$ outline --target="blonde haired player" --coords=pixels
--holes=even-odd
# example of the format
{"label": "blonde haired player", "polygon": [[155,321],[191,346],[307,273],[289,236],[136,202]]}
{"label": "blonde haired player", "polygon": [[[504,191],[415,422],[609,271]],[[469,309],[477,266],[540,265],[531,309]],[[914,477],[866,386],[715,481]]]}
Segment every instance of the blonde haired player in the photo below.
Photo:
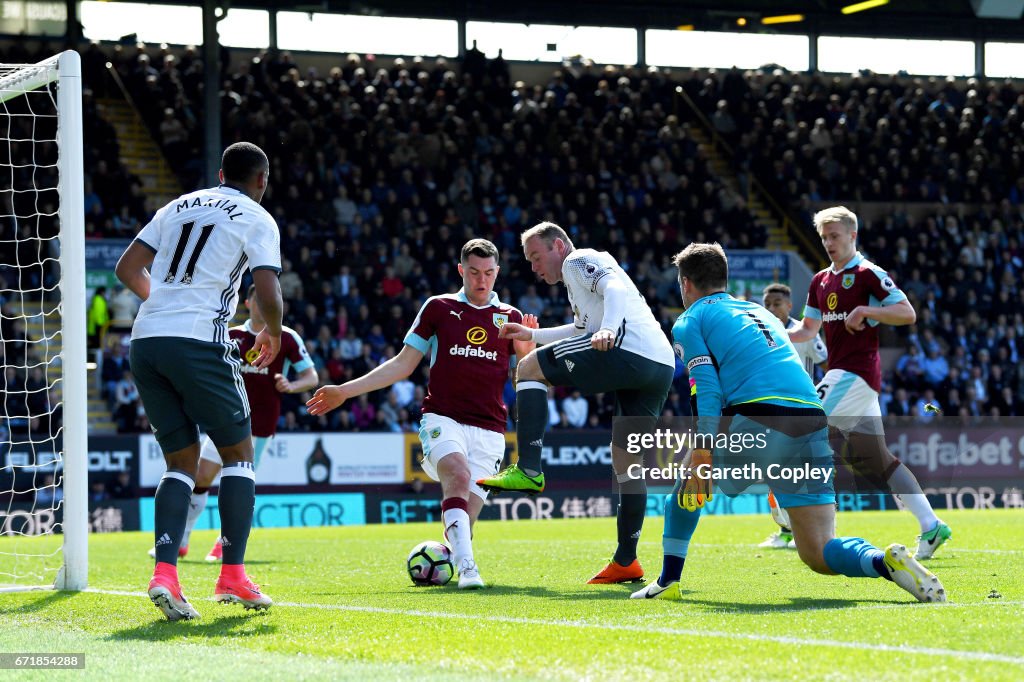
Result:
{"label": "blonde haired player", "polygon": [[849,446],[844,456],[850,464],[884,484],[918,520],[921,529],[916,558],[927,559],[953,535],[950,527],[938,519],[914,474],[889,451],[885,444],[878,398],[881,382],[878,324],[898,326],[914,324],[916,313],[904,294],[888,274],[857,251],[858,220],[855,214],[844,206],[823,209],[814,215],[814,224],[832,265],[817,273],[811,280],[802,325],[788,332],[793,344],[809,341],[824,327],[829,369],[817,388],[831,427],[842,434]]}

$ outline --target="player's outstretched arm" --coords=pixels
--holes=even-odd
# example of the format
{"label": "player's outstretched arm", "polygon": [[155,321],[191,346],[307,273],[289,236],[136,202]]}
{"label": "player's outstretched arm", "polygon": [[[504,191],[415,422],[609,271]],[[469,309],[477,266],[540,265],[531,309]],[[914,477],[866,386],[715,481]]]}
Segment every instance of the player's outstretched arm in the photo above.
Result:
{"label": "player's outstretched arm", "polygon": [[579,331],[574,324],[568,324],[557,327],[543,328],[529,328],[522,324],[512,322],[504,324],[499,332],[499,338],[506,338],[518,341],[531,341],[538,345],[547,345],[571,337]]}
{"label": "player's outstretched arm", "polygon": [[129,245],[115,266],[115,274],[120,281],[143,301],[147,300],[150,292],[150,278],[149,269],[152,265],[155,255],[152,249],[138,240],[134,240]]}
{"label": "player's outstretched arm", "polygon": [[341,385],[332,385],[319,388],[306,404],[310,414],[316,416],[330,411],[340,406],[347,400],[363,394],[387,387],[409,376],[423,358],[423,353],[406,344],[397,356],[383,363],[365,375]]}
{"label": "player's outstretched arm", "polygon": [[818,333],[822,325],[821,320],[805,315],[800,325],[787,331],[791,342],[795,344],[805,342],[815,337]]}

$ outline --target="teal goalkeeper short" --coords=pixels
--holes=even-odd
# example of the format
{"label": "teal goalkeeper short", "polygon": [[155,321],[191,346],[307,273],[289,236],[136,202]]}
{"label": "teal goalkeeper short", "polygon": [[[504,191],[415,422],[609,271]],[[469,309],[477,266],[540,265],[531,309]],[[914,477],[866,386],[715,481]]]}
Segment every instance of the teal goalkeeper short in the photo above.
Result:
{"label": "teal goalkeeper short", "polygon": [[[752,483],[766,483],[771,490],[781,508],[835,504],[835,465],[829,441],[826,416],[819,408],[795,408],[765,403],[748,403],[725,408],[721,430],[728,432],[730,447],[716,447],[713,458],[716,474],[742,471],[749,475],[733,477],[727,475],[716,478],[716,489],[729,497],[743,493]],[[749,474],[756,469],[759,474]]]}

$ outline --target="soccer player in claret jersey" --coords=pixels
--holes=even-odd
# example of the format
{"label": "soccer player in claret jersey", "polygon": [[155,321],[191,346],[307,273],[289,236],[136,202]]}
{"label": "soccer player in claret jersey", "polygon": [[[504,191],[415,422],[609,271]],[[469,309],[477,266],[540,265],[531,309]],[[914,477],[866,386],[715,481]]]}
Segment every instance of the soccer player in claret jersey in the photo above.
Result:
{"label": "soccer player in claret jersey", "polygon": [[499,270],[497,247],[485,239],[472,239],[463,246],[458,270],[464,282],[460,292],[430,297],[421,308],[398,355],[361,377],[339,386],[322,386],[307,403],[311,415],[323,414],[360,395],[386,387],[411,375],[424,356],[429,356],[431,371],[419,434],[423,448],[423,469],[442,486],[442,519],[459,578],[459,589],[477,589],[486,586],[475,563],[471,531],[488,493],[472,481],[497,471],[505,452],[504,432],[508,413],[501,394],[508,379],[512,355],[522,358],[533,349],[534,344],[500,337],[499,332],[506,323],[536,328],[537,319],[501,302],[493,290]]}
{"label": "soccer player in claret jersey", "polygon": [[[545,221],[524,232],[521,238],[524,253],[534,272],[548,284],[565,283],[575,322],[554,328],[532,330],[516,324],[505,325],[502,336],[547,345],[531,353],[517,368],[517,444],[520,460],[497,474],[477,482],[490,491],[542,492],[545,483],[541,467],[541,450],[548,419],[547,386],[574,386],[586,394],[615,393],[617,415],[655,420],[660,416],[675,372],[675,358],[671,347],[642,294],[610,254],[589,249],[576,249],[563,228]],[[643,524],[647,499],[646,481],[626,473],[638,457],[626,451],[628,426],[618,419],[613,422],[612,458],[620,495],[617,522],[618,546],[610,562],[588,582],[592,585],[638,581],[644,576],[636,551]]]}
{"label": "soccer player in claret jersey", "polygon": [[[784,324],[787,330],[800,326],[800,321],[791,316],[793,306],[790,286],[780,283],[774,283],[764,287],[762,300],[765,308]],[[779,506],[773,494],[769,493],[768,499],[772,517],[780,528],[758,546],[763,548],[796,549],[787,512]],[[815,377],[815,368],[820,367],[823,371],[827,371],[827,350],[819,335],[815,335],[811,340],[794,345],[806,372],[813,381]]]}
{"label": "soccer player in claret jersey", "polygon": [[[663,566],[661,576],[630,596],[634,599],[681,599],[679,585],[689,546],[704,504],[712,498],[715,471],[720,491],[730,496],[740,494],[760,476],[753,474],[746,480],[725,473],[748,470],[806,466],[830,471],[833,465],[826,418],[812,382],[804,370],[793,345],[784,341],[786,330],[776,318],[756,303],[737,300],[728,294],[728,261],[720,245],[694,243],[675,256],[685,311],[672,328],[673,339],[696,385],[697,415],[694,437],[699,439],[683,465],[690,467],[664,501]],[[768,482],[780,505],[789,512],[799,557],[809,568],[821,574],[890,579],[920,601],[947,601],[940,580],[918,563],[903,545],[891,544],[883,552],[860,537],[834,537],[835,495],[831,476],[803,481],[775,478]]]}
{"label": "soccer player in claret jersey", "polygon": [[[317,387],[318,376],[302,340],[296,332],[287,326],[282,326],[281,351],[269,366],[260,369],[250,364],[259,354],[254,344],[256,337],[267,326],[255,296],[255,285],[250,285],[244,303],[249,312],[249,318],[243,325],[229,329],[230,338],[237,346],[243,362],[241,369],[250,406],[254,452],[254,469],[258,470],[261,456],[273,440],[281,412],[281,393],[298,394]],[[191,532],[206,506],[210,488],[223,468],[219,454],[209,437],[203,439],[198,474],[190,502],[187,524],[178,556],[186,556]],[[219,537],[205,558],[212,563],[223,559],[223,540]],[[296,374],[294,381],[287,379],[291,370]],[[150,555],[155,557],[155,548],[150,550]]]}
{"label": "soccer player in claret jersey", "polygon": [[199,615],[183,595],[177,573],[178,550],[184,533],[200,455],[199,428],[205,431],[216,446],[224,463],[220,492],[220,514],[225,557],[215,588],[215,598],[222,602],[240,602],[248,608],[268,609],[272,602],[245,574],[244,555],[253,517],[255,486],[249,404],[246,397],[238,349],[229,337],[227,323],[236,306],[240,280],[247,265],[252,271],[256,294],[266,325],[253,342],[257,352],[251,364],[258,369],[268,367],[281,350],[282,299],[278,279],[281,264],[278,225],[259,204],[269,180],[269,162],[257,145],[239,141],[225,149],[220,172],[221,186],[185,194],[160,209],[130,244],[116,266],[117,277],[143,301],[133,327],[129,359],[139,393],[168,467],[155,493],[155,570],[147,593],[169,620],[192,619]]}
{"label": "soccer player in claret jersey", "polygon": [[914,474],[889,451],[885,443],[878,396],[882,384],[877,324],[904,325],[915,323],[916,314],[906,297],[886,272],[866,259],[856,249],[858,223],[856,215],[844,207],[832,207],[814,215],[814,224],[832,264],[814,276],[810,284],[802,325],[787,332],[794,344],[809,341],[824,325],[829,369],[817,388],[830,423],[848,442],[844,455],[854,468],[874,478],[876,483],[886,485],[917,518],[921,530],[916,555],[918,559],[927,559],[953,535],[950,527],[938,519]]}

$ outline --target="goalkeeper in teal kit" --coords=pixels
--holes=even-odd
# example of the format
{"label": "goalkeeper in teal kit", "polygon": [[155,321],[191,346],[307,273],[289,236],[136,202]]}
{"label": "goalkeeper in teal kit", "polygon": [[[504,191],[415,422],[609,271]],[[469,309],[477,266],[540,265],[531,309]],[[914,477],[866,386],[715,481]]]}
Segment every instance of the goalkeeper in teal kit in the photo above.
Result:
{"label": "goalkeeper in teal kit", "polygon": [[[781,323],[760,305],[735,299],[727,293],[728,260],[720,245],[693,243],[675,257],[685,312],[679,317],[672,330],[675,349],[689,370],[692,389],[696,391],[697,416],[693,448],[673,492],[665,498],[664,561],[661,576],[631,596],[636,599],[681,599],[680,580],[689,544],[705,502],[711,500],[715,487],[728,496],[740,494],[759,477],[737,478],[736,471],[768,473],[767,481],[781,507],[788,511],[800,559],[817,573],[890,579],[921,601],[946,601],[946,594],[938,578],[918,563],[903,545],[892,544],[882,551],[861,538],[834,536],[835,495],[832,480],[832,453],[828,443],[827,422],[815,389]],[[783,475],[794,472],[817,472],[818,476]]]}

